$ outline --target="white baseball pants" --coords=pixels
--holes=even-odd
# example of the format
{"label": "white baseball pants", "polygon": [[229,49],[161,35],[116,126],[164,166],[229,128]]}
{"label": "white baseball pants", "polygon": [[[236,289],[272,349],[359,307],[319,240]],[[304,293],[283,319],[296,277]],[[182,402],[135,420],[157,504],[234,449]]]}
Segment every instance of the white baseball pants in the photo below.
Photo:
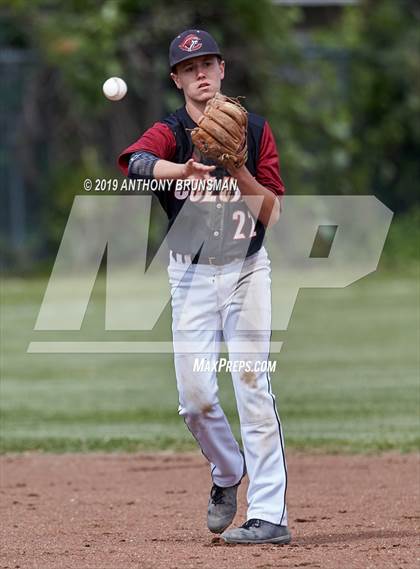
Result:
{"label": "white baseball pants", "polygon": [[[176,378],[179,395],[179,412],[210,463],[213,482],[222,487],[232,486],[241,479],[243,472],[243,458],[218,399],[217,375],[213,365],[218,361],[221,341],[225,341],[231,362],[259,362],[268,360],[271,331],[271,291],[270,262],[266,251],[263,247],[259,252],[245,259],[218,266],[201,264],[191,265],[171,256],[168,270],[172,299],[172,324]],[[232,378],[240,422],[241,434],[249,482],[247,519],[258,518],[277,524],[287,525],[287,513],[285,501],[287,474],[282,431],[268,372],[235,370],[232,364]],[[206,359],[207,366],[199,371],[194,368],[202,357]]]}

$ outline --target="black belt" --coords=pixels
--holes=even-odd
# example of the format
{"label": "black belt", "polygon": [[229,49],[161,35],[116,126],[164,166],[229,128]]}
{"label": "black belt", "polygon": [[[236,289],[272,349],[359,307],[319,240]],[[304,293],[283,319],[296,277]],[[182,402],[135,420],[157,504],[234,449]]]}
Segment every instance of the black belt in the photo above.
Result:
{"label": "black belt", "polygon": [[192,259],[191,264],[197,264],[214,265],[218,266],[227,264],[236,261],[240,261],[244,259],[235,255],[228,255],[228,254],[216,256],[207,256],[201,255],[199,251]]}
{"label": "black belt", "polygon": [[193,257],[189,254],[175,252],[171,250],[171,254],[175,261],[179,254],[183,263],[191,262],[191,264],[200,264],[221,266],[232,262],[237,260],[239,261],[243,259],[241,257],[225,255],[221,256],[205,256],[198,253]]}
{"label": "black belt", "polygon": [[218,266],[226,264],[238,259],[237,257],[232,257],[230,258],[225,256],[223,257],[208,257],[201,255],[201,257],[198,253],[192,260],[191,263],[194,264],[216,265]]}

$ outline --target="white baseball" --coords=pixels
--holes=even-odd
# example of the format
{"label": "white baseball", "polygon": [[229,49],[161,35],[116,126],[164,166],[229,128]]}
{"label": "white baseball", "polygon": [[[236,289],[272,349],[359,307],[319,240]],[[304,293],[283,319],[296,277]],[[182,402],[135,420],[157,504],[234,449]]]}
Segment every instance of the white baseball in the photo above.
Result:
{"label": "white baseball", "polygon": [[116,101],[120,100],[126,95],[127,91],[127,86],[126,82],[122,79],[118,77],[111,77],[105,81],[102,88],[104,94],[109,100]]}

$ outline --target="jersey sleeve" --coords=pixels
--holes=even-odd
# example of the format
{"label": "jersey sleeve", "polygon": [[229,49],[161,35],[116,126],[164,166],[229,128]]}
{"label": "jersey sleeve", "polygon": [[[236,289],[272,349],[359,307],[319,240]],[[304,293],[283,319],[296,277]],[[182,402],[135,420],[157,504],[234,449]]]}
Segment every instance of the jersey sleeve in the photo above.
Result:
{"label": "jersey sleeve", "polygon": [[175,137],[171,129],[165,124],[157,121],[152,127],[145,131],[143,135],[135,142],[124,150],[120,155],[118,159],[118,165],[124,175],[128,175],[128,166],[130,157],[134,152],[141,151],[149,152],[158,158],[170,161],[174,157],[176,149],[176,144]]}
{"label": "jersey sleeve", "polygon": [[279,159],[275,139],[268,122],[265,122],[260,143],[259,154],[256,172],[256,178],[259,183],[279,196],[283,195],[285,192],[285,187],[280,174]]}

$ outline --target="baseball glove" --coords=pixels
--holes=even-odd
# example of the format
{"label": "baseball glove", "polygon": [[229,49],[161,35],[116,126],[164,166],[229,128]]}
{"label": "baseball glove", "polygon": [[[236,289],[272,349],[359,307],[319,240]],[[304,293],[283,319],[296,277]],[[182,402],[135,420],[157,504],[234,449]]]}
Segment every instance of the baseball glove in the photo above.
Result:
{"label": "baseball glove", "polygon": [[212,159],[227,169],[240,167],[247,161],[247,129],[248,119],[246,109],[239,103],[238,99],[225,96],[217,92],[214,97],[207,102],[204,113],[200,118],[195,129],[191,131],[192,142],[204,156]]}

